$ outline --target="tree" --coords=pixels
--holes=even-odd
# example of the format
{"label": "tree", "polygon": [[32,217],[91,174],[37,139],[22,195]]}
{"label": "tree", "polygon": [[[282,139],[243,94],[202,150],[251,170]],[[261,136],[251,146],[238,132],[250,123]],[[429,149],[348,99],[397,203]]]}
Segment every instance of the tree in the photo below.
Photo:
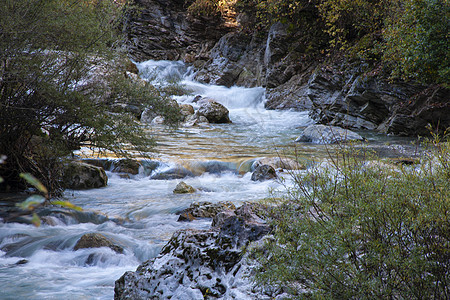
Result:
{"label": "tree", "polygon": [[145,133],[135,117],[128,113],[112,113],[110,105],[117,101],[151,107],[157,112],[176,115],[176,109],[168,105],[164,96],[151,86],[144,84],[136,84],[124,76],[126,60],[120,50],[121,41],[119,28],[127,5],[121,1],[105,0],[3,0],[0,10],[0,153],[7,156],[6,163],[0,166],[0,175],[4,180],[2,188],[21,188],[21,181],[18,176],[21,172],[34,174],[51,192],[58,192],[62,159],[82,145],[101,150],[109,150],[124,156],[124,147],[142,151],[149,151],[154,143]]}
{"label": "tree", "polygon": [[450,56],[449,47],[450,17],[450,6],[447,0],[403,0],[394,2],[392,6],[392,12],[386,20],[386,25],[384,31],[384,37],[386,41],[384,59],[386,63],[391,64],[393,71],[393,75],[405,79],[413,79],[428,83],[438,83],[449,84],[450,80]]}

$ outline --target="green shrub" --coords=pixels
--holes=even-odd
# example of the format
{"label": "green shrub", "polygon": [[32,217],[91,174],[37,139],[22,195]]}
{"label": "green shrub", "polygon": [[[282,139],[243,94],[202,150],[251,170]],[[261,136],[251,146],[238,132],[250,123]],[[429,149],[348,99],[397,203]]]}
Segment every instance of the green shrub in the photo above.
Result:
{"label": "green shrub", "polygon": [[271,211],[270,218],[274,229],[274,239],[267,242],[262,253],[256,256],[260,266],[257,277],[257,284],[281,287],[295,298],[338,299],[448,299],[450,295],[450,142],[434,142],[418,165],[405,166],[369,159],[369,153],[348,149],[339,153],[329,161],[328,167],[315,167],[303,175],[294,176],[294,188],[289,190],[288,197]]}

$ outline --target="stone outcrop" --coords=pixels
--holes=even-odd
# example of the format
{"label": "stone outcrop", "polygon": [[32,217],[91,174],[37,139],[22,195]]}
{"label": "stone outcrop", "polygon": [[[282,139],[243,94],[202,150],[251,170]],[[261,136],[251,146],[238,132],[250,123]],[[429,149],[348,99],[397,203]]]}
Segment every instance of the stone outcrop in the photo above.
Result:
{"label": "stone outcrop", "polygon": [[335,126],[322,125],[311,125],[305,128],[301,136],[300,136],[294,141],[299,142],[307,142],[319,144],[327,144],[344,143],[354,141],[364,141],[364,138],[358,134],[352,131]]}
{"label": "stone outcrop", "polygon": [[63,178],[63,187],[70,189],[86,189],[103,187],[107,185],[108,178],[103,168],[95,166],[86,163],[75,161],[71,161],[65,168]]}
{"label": "stone outcrop", "polygon": [[273,299],[274,294],[265,294],[260,290],[253,287],[249,277],[252,273],[252,267],[247,260],[247,255],[243,255],[242,247],[260,239],[270,232],[270,227],[252,212],[250,206],[246,209],[228,211],[228,215],[215,222],[216,226],[208,230],[182,230],[175,233],[167,244],[162,250],[159,256],[140,265],[135,272],[127,272],[115,283],[115,299],[269,299]]}

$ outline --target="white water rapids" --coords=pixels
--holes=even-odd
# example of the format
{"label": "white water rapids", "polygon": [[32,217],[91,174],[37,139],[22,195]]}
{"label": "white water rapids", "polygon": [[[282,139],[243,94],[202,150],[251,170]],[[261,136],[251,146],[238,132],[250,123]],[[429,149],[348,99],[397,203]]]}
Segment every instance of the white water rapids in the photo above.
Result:
{"label": "white water rapids", "polygon": [[[192,194],[182,195],[172,193],[179,180],[154,180],[142,173],[126,180],[108,171],[108,187],[83,191],[67,191],[65,195],[68,200],[84,209],[87,214],[80,223],[72,216],[61,213],[59,218],[52,217],[53,226],[44,224],[40,227],[16,223],[0,223],[0,299],[112,299],[114,294],[114,283],[125,271],[134,270],[142,262],[156,256],[175,230],[186,228],[208,229],[211,220],[196,220],[192,222],[178,222],[176,212],[188,207],[193,201],[231,201],[238,205],[244,201],[256,201],[269,196],[269,190],[283,190],[282,186],[275,181],[255,182],[250,180],[251,172],[238,172],[246,162],[251,163],[252,159],[265,156],[276,156],[287,152],[304,127],[312,123],[307,112],[279,111],[264,110],[265,89],[261,88],[224,87],[202,84],[194,81],[188,68],[182,62],[150,61],[137,64],[141,75],[156,84],[165,85],[168,81],[177,82],[190,90],[192,94],[176,97],[178,103],[191,103],[197,94],[217,100],[230,110],[231,124],[212,124],[207,126],[181,128],[169,133],[156,127],[150,130],[157,136],[159,153],[157,159],[163,162],[160,170],[176,164],[183,164],[192,170],[209,163],[215,164],[220,167],[218,172],[206,172],[182,180],[201,191]],[[124,254],[118,254],[108,248],[73,249],[78,239],[85,233],[102,233],[124,248]],[[306,145],[300,152],[300,158],[319,156],[324,151],[320,146]],[[107,217],[99,217],[91,211],[100,212]]]}

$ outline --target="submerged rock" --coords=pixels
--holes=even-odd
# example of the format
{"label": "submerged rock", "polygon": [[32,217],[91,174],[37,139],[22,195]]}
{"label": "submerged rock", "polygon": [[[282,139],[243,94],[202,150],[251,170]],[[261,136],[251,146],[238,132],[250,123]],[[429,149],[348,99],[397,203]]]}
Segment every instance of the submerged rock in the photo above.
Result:
{"label": "submerged rock", "polygon": [[302,135],[298,137],[295,141],[298,142],[310,142],[320,144],[330,144],[354,141],[364,141],[364,138],[358,134],[352,131],[335,126],[319,125],[310,125],[303,131]]}
{"label": "submerged rock", "polygon": [[107,185],[108,178],[103,168],[95,166],[86,163],[75,161],[71,161],[66,167],[64,171],[63,182],[63,186],[70,189],[86,189],[103,187]]}
{"label": "submerged rock", "polygon": [[258,166],[252,174],[251,179],[253,181],[261,181],[268,180],[272,179],[277,178],[276,172],[274,168],[272,166],[268,165],[260,165],[262,166]]}
{"label": "submerged rock", "polygon": [[195,189],[191,186],[182,181],[181,182],[177,184],[177,185],[173,191],[173,193],[178,194],[194,193],[195,191]]}
{"label": "submerged rock", "polygon": [[193,230],[189,229],[176,232],[161,252],[159,256],[140,265],[135,272],[126,272],[115,284],[115,299],[239,299],[273,299],[274,295],[265,294],[252,286],[250,279],[252,267],[248,262],[241,247],[255,241],[259,240],[270,231],[270,227],[250,211],[244,214],[237,210],[231,212],[230,216],[223,219],[220,226],[207,230]]}

